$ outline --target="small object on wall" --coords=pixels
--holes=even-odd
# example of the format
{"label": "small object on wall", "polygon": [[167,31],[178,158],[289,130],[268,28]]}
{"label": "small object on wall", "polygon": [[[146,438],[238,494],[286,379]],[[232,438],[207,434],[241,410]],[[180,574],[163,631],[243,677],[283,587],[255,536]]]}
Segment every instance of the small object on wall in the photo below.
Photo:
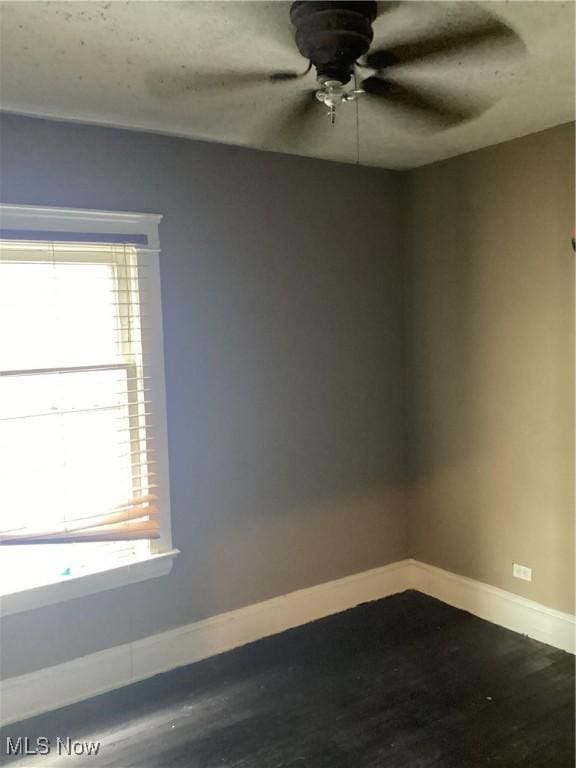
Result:
{"label": "small object on wall", "polygon": [[572,234],[572,246],[575,253],[576,251],[576,228],[574,228]]}
{"label": "small object on wall", "polygon": [[532,581],[532,570],[531,568],[517,563],[513,563],[513,576],[520,579],[527,581]]}

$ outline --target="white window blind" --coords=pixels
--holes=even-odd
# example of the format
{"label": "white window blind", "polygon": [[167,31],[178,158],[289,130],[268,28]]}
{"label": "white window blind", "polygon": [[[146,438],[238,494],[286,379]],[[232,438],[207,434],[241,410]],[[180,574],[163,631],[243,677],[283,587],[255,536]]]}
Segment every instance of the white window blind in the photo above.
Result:
{"label": "white window blind", "polygon": [[150,379],[146,338],[147,294],[145,266],[138,263],[138,249],[129,245],[1,241],[0,246],[0,466],[2,497],[0,512],[0,543],[2,547],[0,572],[22,571],[23,551],[65,572],[104,558],[144,554],[159,532],[151,402],[148,396]]}

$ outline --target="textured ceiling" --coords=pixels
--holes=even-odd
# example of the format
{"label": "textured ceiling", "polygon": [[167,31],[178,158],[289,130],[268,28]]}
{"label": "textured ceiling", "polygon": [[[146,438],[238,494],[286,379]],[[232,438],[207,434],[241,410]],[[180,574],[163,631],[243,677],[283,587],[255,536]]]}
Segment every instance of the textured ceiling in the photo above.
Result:
{"label": "textured ceiling", "polygon": [[357,106],[345,103],[332,129],[319,103],[316,125],[304,136],[293,139],[289,110],[303,88],[314,87],[314,75],[296,82],[230,85],[225,73],[303,69],[306,64],[295,47],[286,2],[222,2],[0,2],[1,65],[0,106],[8,111],[136,128],[348,162],[359,162],[391,168],[414,167],[570,121],[574,118],[574,2],[537,2],[416,2],[380,3],[373,45],[393,45],[413,39],[415,35],[451,30],[492,13],[517,30],[526,45],[526,53],[482,50],[428,60],[426,64],[403,65],[396,74],[401,83],[496,102],[477,119],[442,132],[426,132],[420,123],[366,98]]}

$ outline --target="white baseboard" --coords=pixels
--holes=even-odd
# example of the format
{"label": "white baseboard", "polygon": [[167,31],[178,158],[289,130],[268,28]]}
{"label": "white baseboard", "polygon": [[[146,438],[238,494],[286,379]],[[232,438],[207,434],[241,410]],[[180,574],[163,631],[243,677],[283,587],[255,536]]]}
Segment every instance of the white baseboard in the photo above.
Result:
{"label": "white baseboard", "polygon": [[547,607],[539,603],[487,584],[455,574],[416,560],[411,560],[407,571],[411,578],[410,587],[455,607],[460,608],[488,621],[571,653],[576,653],[576,617]]}
{"label": "white baseboard", "polygon": [[192,663],[274,634],[356,606],[410,589],[415,589],[487,620],[554,646],[574,653],[575,617],[552,609],[502,590],[414,560],[405,560],[295,592],[99,652],[64,663],[0,682],[0,722],[6,725],[119,688],[162,672]]}
{"label": "white baseboard", "polygon": [[5,725],[80,701],[178,667],[192,663],[277,633],[353,607],[361,603],[376,600],[405,590],[409,581],[408,571],[411,567],[410,561],[400,561],[382,567],[294,592],[129,643],[114,647],[67,662],[6,680],[0,682],[0,722]]}

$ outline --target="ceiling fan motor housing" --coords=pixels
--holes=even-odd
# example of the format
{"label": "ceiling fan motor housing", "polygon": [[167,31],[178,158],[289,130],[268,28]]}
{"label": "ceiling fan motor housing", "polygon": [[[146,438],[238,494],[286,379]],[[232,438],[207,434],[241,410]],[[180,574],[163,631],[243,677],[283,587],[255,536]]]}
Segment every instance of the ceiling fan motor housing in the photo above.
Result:
{"label": "ceiling fan motor housing", "polygon": [[377,2],[333,2],[329,0],[314,2],[307,0],[298,0],[292,4],[290,14],[292,22],[296,28],[296,43],[301,54],[315,66],[319,81],[336,80],[344,84],[350,82],[355,61],[367,52],[373,39],[372,24],[377,15]]}

